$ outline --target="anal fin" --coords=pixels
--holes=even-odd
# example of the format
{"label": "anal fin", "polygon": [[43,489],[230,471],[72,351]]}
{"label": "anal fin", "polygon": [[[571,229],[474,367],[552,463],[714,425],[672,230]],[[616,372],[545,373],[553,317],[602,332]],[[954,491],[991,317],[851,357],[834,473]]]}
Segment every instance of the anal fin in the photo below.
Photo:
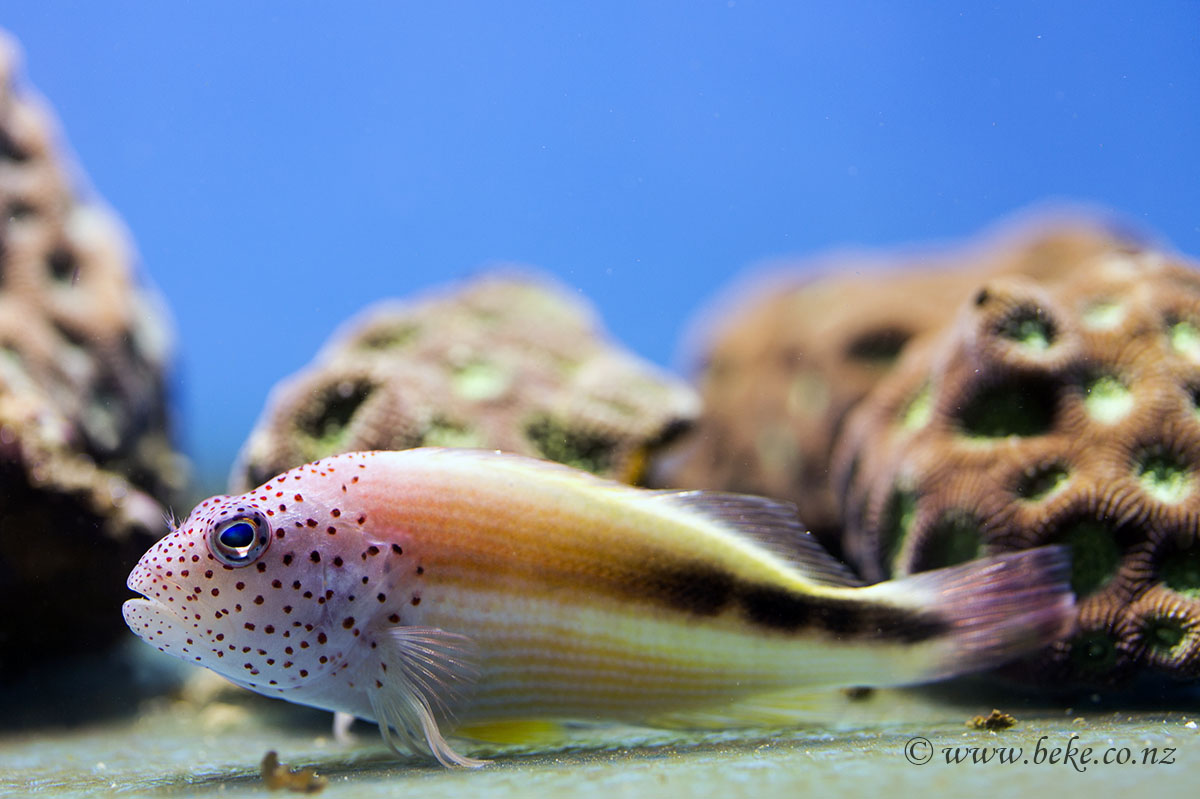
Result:
{"label": "anal fin", "polygon": [[561,722],[550,720],[500,720],[498,721],[480,722],[463,725],[456,730],[456,735],[494,744],[511,745],[547,745],[562,741],[566,736],[566,730]]}
{"label": "anal fin", "polygon": [[845,712],[849,700],[841,689],[827,688],[792,689],[750,697],[715,706],[656,714],[643,720],[646,725],[667,729],[710,730],[793,727],[808,724],[828,725],[837,722]]}

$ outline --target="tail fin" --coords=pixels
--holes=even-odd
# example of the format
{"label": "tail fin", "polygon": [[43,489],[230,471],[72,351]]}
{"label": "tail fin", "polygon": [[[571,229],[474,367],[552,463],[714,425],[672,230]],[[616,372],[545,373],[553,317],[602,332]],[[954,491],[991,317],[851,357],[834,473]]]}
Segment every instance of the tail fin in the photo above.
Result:
{"label": "tail fin", "polygon": [[1031,652],[1071,633],[1074,621],[1074,598],[1069,585],[1070,557],[1066,547],[1050,546],[1001,555],[931,572],[922,573],[865,588],[894,603],[920,608],[940,617],[949,629],[931,643],[929,659],[923,658],[911,682],[928,682],[994,667]]}

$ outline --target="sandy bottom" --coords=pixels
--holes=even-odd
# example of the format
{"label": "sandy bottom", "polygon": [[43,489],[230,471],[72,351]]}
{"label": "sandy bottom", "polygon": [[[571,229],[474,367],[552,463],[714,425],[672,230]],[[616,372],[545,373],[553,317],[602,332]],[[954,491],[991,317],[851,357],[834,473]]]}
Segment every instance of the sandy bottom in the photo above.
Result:
{"label": "sandy bottom", "polygon": [[[610,799],[616,796],[802,796],[810,792],[856,794],[869,790],[892,796],[955,796],[1013,794],[1022,790],[1117,793],[1146,785],[1158,795],[1190,795],[1200,758],[1200,702],[1191,694],[1124,702],[1083,694],[1072,707],[1002,693],[990,682],[961,683],[935,691],[875,691],[862,700],[835,693],[824,702],[820,722],[780,729],[685,731],[609,726],[576,726],[537,746],[463,744],[465,753],[494,759],[483,769],[450,771],[423,761],[398,758],[383,746],[371,725],[358,723],[352,744],[333,741],[329,715],[231,691],[194,679],[181,686],[174,666],[132,651],[124,662],[76,665],[7,689],[0,698],[0,796],[266,796],[269,792],[260,775],[260,759],[271,749],[291,767],[312,766],[329,781],[321,797],[470,797],[563,796]],[[965,720],[995,707],[1015,715],[1017,726],[1001,731],[969,730]]]}

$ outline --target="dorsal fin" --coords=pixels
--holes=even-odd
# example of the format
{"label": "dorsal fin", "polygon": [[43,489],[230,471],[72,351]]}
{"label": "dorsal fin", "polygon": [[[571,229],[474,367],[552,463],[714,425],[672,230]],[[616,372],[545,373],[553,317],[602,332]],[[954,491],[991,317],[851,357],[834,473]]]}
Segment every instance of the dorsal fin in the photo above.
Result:
{"label": "dorsal fin", "polygon": [[660,500],[706,517],[751,540],[785,561],[813,583],[832,586],[855,587],[865,584],[845,565],[833,558],[805,528],[794,504],[757,496],[727,492],[690,490],[686,491],[667,490],[655,492]]}

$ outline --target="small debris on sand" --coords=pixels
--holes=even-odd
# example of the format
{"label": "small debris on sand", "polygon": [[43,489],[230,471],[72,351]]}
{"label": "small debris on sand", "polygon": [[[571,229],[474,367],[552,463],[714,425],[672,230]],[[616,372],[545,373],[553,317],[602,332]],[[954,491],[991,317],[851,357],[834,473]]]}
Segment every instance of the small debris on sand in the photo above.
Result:
{"label": "small debris on sand", "polygon": [[1017,722],[1016,718],[1010,714],[1004,713],[997,709],[993,709],[989,715],[985,716],[977,715],[967,721],[966,726],[973,729],[993,731],[1003,730],[1013,727]]}
{"label": "small debris on sand", "polygon": [[304,793],[316,793],[324,789],[328,783],[327,778],[319,776],[312,767],[305,768],[294,771],[279,762],[277,753],[273,750],[266,753],[262,761],[261,768],[263,781],[271,791],[283,789]]}

